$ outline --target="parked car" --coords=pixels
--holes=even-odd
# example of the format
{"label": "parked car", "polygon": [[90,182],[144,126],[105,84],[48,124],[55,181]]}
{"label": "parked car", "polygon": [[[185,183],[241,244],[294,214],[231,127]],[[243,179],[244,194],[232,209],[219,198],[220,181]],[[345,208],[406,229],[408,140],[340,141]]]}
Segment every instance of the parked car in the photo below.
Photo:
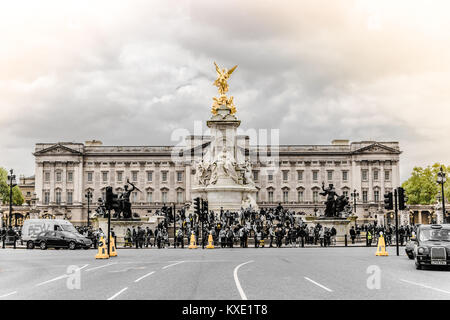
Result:
{"label": "parked car", "polygon": [[77,248],[89,249],[93,242],[89,239],[71,232],[65,231],[44,231],[39,234],[34,241],[34,246],[39,246],[42,250],[46,250],[48,248],[53,248],[57,249],[62,248],[67,248],[71,250],[75,250]]}
{"label": "parked car", "polygon": [[22,229],[21,240],[27,244],[27,249],[33,249],[35,245],[35,241],[38,235],[45,231],[65,231],[73,233],[81,236],[75,228],[70,221],[59,219],[29,219],[24,222]]}
{"label": "parked car", "polygon": [[421,225],[417,230],[417,235],[414,241],[414,255],[416,268],[420,270],[424,266],[450,266],[450,224],[434,224],[432,225]]}

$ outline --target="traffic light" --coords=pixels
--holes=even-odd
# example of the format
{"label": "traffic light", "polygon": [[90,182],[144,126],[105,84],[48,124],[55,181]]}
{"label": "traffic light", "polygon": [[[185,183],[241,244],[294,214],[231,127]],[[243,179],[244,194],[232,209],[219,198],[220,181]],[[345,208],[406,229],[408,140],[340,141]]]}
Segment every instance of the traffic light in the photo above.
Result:
{"label": "traffic light", "polygon": [[392,210],[393,208],[393,193],[391,192],[384,194],[384,208],[387,210]]}
{"label": "traffic light", "polygon": [[203,210],[205,214],[206,215],[207,215],[209,210],[208,209],[208,201],[204,200],[206,201],[203,201]]}
{"label": "traffic light", "polygon": [[194,210],[195,214],[199,215],[200,216],[201,205],[200,202],[200,197],[196,197],[194,200]]}
{"label": "traffic light", "polygon": [[400,210],[404,210],[406,209],[406,205],[407,197],[406,197],[404,189],[401,187],[399,187],[397,192],[398,194],[398,209]]}

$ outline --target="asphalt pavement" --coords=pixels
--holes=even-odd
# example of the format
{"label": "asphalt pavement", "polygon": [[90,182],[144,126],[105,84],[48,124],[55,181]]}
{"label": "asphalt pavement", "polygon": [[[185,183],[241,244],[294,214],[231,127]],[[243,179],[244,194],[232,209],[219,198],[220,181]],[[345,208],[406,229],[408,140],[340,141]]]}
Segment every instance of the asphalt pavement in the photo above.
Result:
{"label": "asphalt pavement", "polygon": [[54,300],[87,299],[109,300],[122,299],[180,299],[185,300],[212,299],[216,300],[293,299],[450,299],[450,271],[444,268],[425,270],[415,270],[414,261],[408,259],[402,247],[400,256],[395,256],[395,247],[388,247],[389,257],[375,257],[376,247],[315,248],[271,248],[184,249],[118,249],[118,257],[102,260],[95,260],[96,250],[52,250],[0,249],[0,299],[33,299]]}

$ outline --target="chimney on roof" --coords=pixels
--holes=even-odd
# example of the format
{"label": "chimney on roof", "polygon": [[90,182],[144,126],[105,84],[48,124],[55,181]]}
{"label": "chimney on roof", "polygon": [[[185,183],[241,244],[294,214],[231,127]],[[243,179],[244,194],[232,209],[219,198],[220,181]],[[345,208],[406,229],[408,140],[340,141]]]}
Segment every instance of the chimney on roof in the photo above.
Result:
{"label": "chimney on roof", "polygon": [[85,146],[101,146],[104,144],[101,141],[97,140],[91,140],[89,141],[85,141]]}
{"label": "chimney on roof", "polygon": [[349,145],[349,140],[343,139],[336,139],[332,141],[332,145]]}

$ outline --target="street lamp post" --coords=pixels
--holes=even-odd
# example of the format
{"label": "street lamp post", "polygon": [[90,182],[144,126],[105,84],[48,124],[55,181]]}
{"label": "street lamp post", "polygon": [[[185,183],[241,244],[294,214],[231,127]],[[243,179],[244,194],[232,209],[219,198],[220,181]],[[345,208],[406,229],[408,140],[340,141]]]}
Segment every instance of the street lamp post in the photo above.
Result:
{"label": "street lamp post", "polygon": [[[359,196],[359,194],[355,188],[354,190],[351,194],[351,196],[353,199],[354,203],[353,208],[354,214],[356,217],[356,203],[357,199]],[[356,223],[357,217],[355,220],[355,229],[357,225]]]}
{"label": "street lamp post", "polygon": [[12,200],[13,188],[17,185],[15,180],[15,176],[13,173],[13,169],[10,170],[10,174],[8,177],[10,189],[9,210],[9,225],[11,228],[12,224]]}
{"label": "street lamp post", "polygon": [[92,199],[93,195],[91,191],[89,189],[85,195],[86,200],[87,199],[88,212],[87,213],[87,227],[89,230],[90,224],[90,200]]}
{"label": "street lamp post", "polygon": [[174,226],[174,248],[176,248],[176,206],[174,202],[173,205],[173,210]]}
{"label": "street lamp post", "polygon": [[446,214],[445,206],[445,202],[444,185],[446,181],[446,175],[444,171],[443,173],[443,169],[441,165],[440,170],[437,174],[437,183],[440,184],[441,184],[442,206],[443,218],[444,222],[449,223],[450,223],[449,219]]}

